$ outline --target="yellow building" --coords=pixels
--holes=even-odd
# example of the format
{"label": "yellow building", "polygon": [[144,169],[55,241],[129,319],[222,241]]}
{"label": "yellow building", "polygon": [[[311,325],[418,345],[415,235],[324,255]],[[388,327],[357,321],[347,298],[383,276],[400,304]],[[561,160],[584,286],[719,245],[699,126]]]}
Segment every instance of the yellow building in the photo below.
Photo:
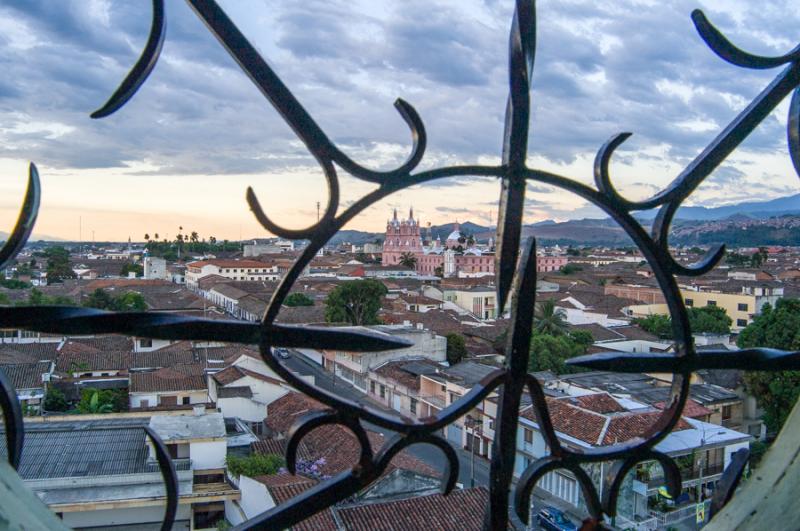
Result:
{"label": "yellow building", "polygon": [[[740,286],[741,291],[725,290],[706,286],[698,287],[681,287],[681,294],[687,307],[700,308],[710,306],[715,306],[723,308],[732,321],[731,329],[738,332],[752,322],[753,316],[759,314],[765,304],[775,305],[778,300],[783,297],[783,287],[775,286],[771,284],[760,283],[756,285],[748,285]],[[631,317],[643,317],[656,314],[668,314],[667,304],[646,304],[644,305],[635,305],[628,307],[628,312]]]}

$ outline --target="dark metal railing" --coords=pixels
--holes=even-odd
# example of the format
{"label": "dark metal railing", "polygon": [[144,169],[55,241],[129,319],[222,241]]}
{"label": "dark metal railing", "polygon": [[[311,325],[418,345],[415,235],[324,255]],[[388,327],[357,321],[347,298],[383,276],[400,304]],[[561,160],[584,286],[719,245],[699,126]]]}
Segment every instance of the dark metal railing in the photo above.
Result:
{"label": "dark metal railing", "polygon": [[[163,339],[210,340],[258,344],[265,362],[296,389],[329,406],[329,410],[310,413],[291,429],[286,456],[287,468],[294,473],[298,444],[309,431],[326,424],[340,424],[352,431],[362,445],[358,465],[239,526],[284,529],[358,492],[380,476],[396,454],[412,444],[429,443],[440,449],[445,458],[443,490],[446,494],[455,486],[459,463],[454,449],[438,433],[468,412],[494,391],[500,395],[491,463],[490,498],[483,527],[493,529],[507,528],[515,453],[505,450],[516,447],[518,413],[523,393],[529,393],[550,454],[528,466],[513,489],[513,504],[521,520],[528,521],[532,488],[543,475],[556,469],[568,469],[579,483],[590,515],[586,526],[600,528],[605,516],[615,516],[617,498],[624,476],[640,462],[655,460],[662,466],[671,496],[679,495],[681,479],[676,462],[653,448],[676,426],[688,396],[690,373],[700,369],[727,368],[769,370],[800,369],[800,353],[765,349],[696,352],[675,276],[699,276],[711,270],[723,257],[724,246],[713,248],[698,264],[682,265],[669,253],[669,227],[679,206],[790,92],[794,92],[789,109],[788,132],[789,155],[800,173],[800,47],[778,58],[753,55],[734,46],[697,10],[691,16],[700,37],[721,59],[746,69],[784,68],[779,74],[664,190],[647,199],[634,202],[617,193],[608,170],[612,154],[632,133],[618,133],[600,148],[594,163],[594,188],[564,176],[526,166],[530,113],[529,93],[535,47],[535,9],[532,0],[517,0],[509,39],[509,87],[501,165],[465,165],[415,171],[425,153],[427,137],[422,119],[410,104],[399,98],[394,105],[410,129],[412,142],[408,159],[394,170],[376,171],[360,166],[334,144],[222,9],[213,0],[188,0],[188,4],[315,157],[324,173],[329,197],[318,223],[298,231],[281,226],[264,212],[251,187],[245,196],[260,225],[277,236],[311,241],[277,287],[260,323],[220,321],[153,312],[120,314],[84,308],[50,307],[0,308],[0,326],[63,334],[115,333]],[[398,191],[439,178],[491,176],[501,181],[497,235],[496,276],[498,310],[509,309],[512,316],[504,366],[486,377],[467,394],[432,417],[407,422],[315,387],[296,377],[272,353],[272,347],[309,347],[353,351],[377,351],[405,346],[403,342],[366,333],[275,324],[276,315],[295,281],[323,245],[342,227],[369,206]],[[676,353],[656,354],[610,352],[574,358],[570,363],[595,369],[623,372],[667,372],[675,374],[670,402],[654,425],[634,441],[584,451],[563,445],[554,430],[541,385],[527,371],[535,299],[536,267],[535,241],[520,238],[526,188],[532,181],[568,190],[603,210],[625,230],[648,262],[666,300],[676,339]],[[151,33],[141,57],[113,95],[92,117],[101,118],[121,109],[145,81],[157,61],[164,42],[166,19],[163,0],[153,0]],[[35,165],[31,164],[28,190],[18,224],[0,254],[0,266],[8,263],[25,243],[37,215],[40,189]],[[10,463],[18,465],[23,446],[21,413],[8,380],[0,376]],[[375,183],[378,187],[340,212],[337,166],[357,179]],[[164,530],[174,521],[177,491],[176,473],[160,440],[150,431],[167,484],[169,501]],[[717,511],[731,495],[747,460],[739,455],[722,479],[712,508]],[[363,423],[368,422],[397,433],[374,454]],[[614,460],[603,478],[603,499],[581,464]],[[659,209],[649,233],[633,216],[634,211]]]}

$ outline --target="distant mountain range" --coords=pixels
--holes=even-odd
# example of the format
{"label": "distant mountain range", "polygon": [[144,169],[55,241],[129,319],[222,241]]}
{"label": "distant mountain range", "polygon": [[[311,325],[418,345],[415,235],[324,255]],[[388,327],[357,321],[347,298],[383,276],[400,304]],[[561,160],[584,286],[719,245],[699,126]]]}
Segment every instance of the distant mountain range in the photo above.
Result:
{"label": "distant mountain range", "polygon": [[[675,216],[675,220],[694,220],[698,221],[721,220],[736,215],[743,215],[753,218],[762,219],[789,214],[800,215],[800,194],[793,195],[766,201],[753,201],[718,207],[687,206],[679,208]],[[636,218],[653,220],[657,212],[656,209],[639,213]]]}
{"label": "distant mountain range", "polygon": [[[670,241],[675,244],[701,244],[726,243],[730,246],[783,245],[800,245],[800,193],[791,196],[765,201],[754,201],[712,208],[699,206],[682,207],[677,211]],[[571,220],[560,222],[547,220],[523,226],[523,237],[535,235],[541,244],[578,245],[630,245],[631,241],[623,230],[611,218]],[[358,244],[383,240],[384,233],[345,230],[337,234],[330,242],[334,245],[343,242]],[[460,224],[461,232],[474,235],[481,242],[495,237],[495,227],[481,225],[467,221]],[[432,237],[444,241],[453,229],[453,223],[431,226]],[[655,216],[656,210],[637,213],[636,217],[647,227]]]}

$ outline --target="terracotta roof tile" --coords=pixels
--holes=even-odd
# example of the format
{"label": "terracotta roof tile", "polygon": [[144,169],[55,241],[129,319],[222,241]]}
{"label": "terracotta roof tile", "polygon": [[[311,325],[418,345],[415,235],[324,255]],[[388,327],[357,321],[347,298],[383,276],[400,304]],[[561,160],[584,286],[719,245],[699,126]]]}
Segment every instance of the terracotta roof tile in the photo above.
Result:
{"label": "terracotta roof tile", "polygon": [[[144,392],[164,392],[198,390],[203,390],[207,389],[207,384],[204,376],[195,374],[187,374],[191,370],[176,370],[176,368],[164,368],[149,372],[136,372],[130,374],[130,385],[129,390],[131,393]],[[186,369],[182,367],[179,369]]]}
{"label": "terracotta roof tile", "polygon": [[[321,473],[325,475],[334,475],[350,468],[357,463],[360,453],[360,446],[355,436],[345,427],[338,425],[326,425],[315,429],[303,438],[301,446],[305,445],[310,459],[325,459],[325,463],[320,466]],[[327,409],[324,405],[299,393],[291,392],[268,405],[266,422],[271,429],[286,436],[294,421],[309,412]],[[438,472],[405,451],[395,456],[386,472],[399,468],[410,470],[429,476],[438,477]],[[385,437],[377,432],[366,431],[373,451],[377,452],[385,442]]]}
{"label": "terracotta roof tile", "polygon": [[373,503],[335,509],[339,518],[347,531],[405,531],[415,529],[426,529],[440,531],[457,531],[478,530],[483,528],[483,519],[488,499],[488,491],[482,487],[471,489],[457,490],[447,495],[436,494],[380,503]]}

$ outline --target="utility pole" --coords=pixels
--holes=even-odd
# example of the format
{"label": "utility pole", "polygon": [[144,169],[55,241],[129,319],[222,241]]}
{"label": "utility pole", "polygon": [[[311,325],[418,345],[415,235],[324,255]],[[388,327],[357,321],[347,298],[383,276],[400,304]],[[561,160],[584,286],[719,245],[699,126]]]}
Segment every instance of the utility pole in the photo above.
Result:
{"label": "utility pole", "polygon": [[320,218],[320,202],[318,201],[316,202],[317,218],[317,222],[319,222]]}

